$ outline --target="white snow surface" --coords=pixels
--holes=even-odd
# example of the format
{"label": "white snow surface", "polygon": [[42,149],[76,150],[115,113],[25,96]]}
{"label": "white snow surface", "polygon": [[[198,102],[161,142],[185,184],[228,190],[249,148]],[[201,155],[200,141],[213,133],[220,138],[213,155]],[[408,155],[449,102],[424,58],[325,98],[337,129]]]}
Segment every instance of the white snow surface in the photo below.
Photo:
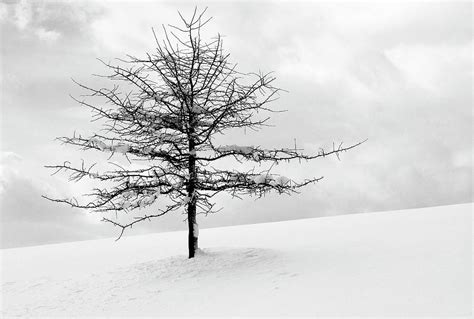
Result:
{"label": "white snow surface", "polygon": [[130,150],[130,146],[126,144],[117,144],[119,145],[111,146],[110,148],[113,152],[125,154]]}
{"label": "white snow surface", "polygon": [[329,316],[354,316],[397,317],[470,316],[472,309],[471,267],[472,247],[471,219],[472,203],[448,206],[389,212],[350,215],[208,229],[201,229],[200,246],[204,248],[194,259],[186,259],[187,236],[185,231],[126,237],[115,243],[113,239],[98,240],[1,250],[2,279],[1,283],[1,316],[63,316],[149,316],[172,315],[201,316],[246,316],[287,316],[306,315],[322,317]]}
{"label": "white snow surface", "polygon": [[217,147],[217,150],[220,152],[234,152],[246,155],[252,154],[254,150],[255,149],[251,146],[240,146],[233,144],[235,145],[226,145]]}

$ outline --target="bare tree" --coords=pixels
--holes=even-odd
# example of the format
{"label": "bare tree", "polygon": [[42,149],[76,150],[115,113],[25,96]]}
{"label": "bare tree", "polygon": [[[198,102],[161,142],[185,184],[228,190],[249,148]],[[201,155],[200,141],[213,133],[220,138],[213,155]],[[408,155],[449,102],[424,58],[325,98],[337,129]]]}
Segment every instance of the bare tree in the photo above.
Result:
{"label": "bare tree", "polygon": [[272,166],[266,171],[243,171],[216,168],[215,163],[225,158],[243,161],[278,163],[282,161],[299,160],[310,160],[350,150],[363,142],[346,147],[340,144],[329,151],[320,150],[311,156],[296,148],[268,149],[260,147],[231,145],[219,146],[214,144],[216,134],[221,134],[230,129],[241,128],[256,130],[266,125],[268,118],[260,115],[273,111],[267,105],[277,98],[280,89],[274,86],[275,77],[270,73],[241,73],[229,61],[229,55],[224,53],[220,34],[208,42],[202,40],[200,30],[210,21],[204,17],[205,10],[199,14],[196,9],[188,21],[180,15],[183,27],[170,26],[164,28],[164,40],[158,41],[155,31],[156,51],[143,58],[128,56],[126,60],[119,60],[118,65],[102,62],[111,73],[106,78],[117,83],[113,87],[97,89],[75,82],[87,92],[87,96],[101,98],[104,103],[98,104],[74,98],[79,103],[93,111],[93,120],[101,121],[104,130],[90,136],[77,135],[58,138],[64,143],[74,145],[86,150],[94,150],[110,153],[110,157],[118,153],[123,154],[130,163],[138,161],[147,163],[147,168],[135,169],[115,164],[108,170],[100,172],[93,169],[95,165],[75,167],[68,162],[45,167],[68,173],[70,180],[77,181],[86,177],[102,182],[105,186],[92,190],[90,201],[81,202],[76,199],[56,199],[44,196],[49,200],[99,212],[126,212],[151,205],[159,199],[165,198],[156,213],[137,217],[132,222],[123,224],[109,217],[103,220],[121,228],[119,239],[125,230],[142,221],[161,216],[185,207],[189,232],[188,238],[189,258],[194,257],[198,244],[198,228],[195,214],[216,212],[212,197],[224,191],[235,197],[246,195],[260,196],[271,191],[288,194],[296,192],[303,186],[319,181],[322,177],[313,178],[298,182],[271,173]]}

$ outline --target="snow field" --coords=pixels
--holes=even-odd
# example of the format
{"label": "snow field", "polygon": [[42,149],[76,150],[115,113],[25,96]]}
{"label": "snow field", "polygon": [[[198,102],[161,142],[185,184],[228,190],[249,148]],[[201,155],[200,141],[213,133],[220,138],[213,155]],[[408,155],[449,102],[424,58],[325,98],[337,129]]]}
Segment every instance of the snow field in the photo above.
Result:
{"label": "snow field", "polygon": [[117,243],[110,239],[2,250],[2,316],[116,316],[120,315],[147,316],[170,315],[205,316],[285,315],[406,317],[469,316],[472,310],[471,264],[472,250],[471,214],[472,204],[457,205],[392,212],[350,215],[208,229],[201,229],[200,244],[204,249],[192,260],[186,258],[186,232],[177,232],[125,237]]}

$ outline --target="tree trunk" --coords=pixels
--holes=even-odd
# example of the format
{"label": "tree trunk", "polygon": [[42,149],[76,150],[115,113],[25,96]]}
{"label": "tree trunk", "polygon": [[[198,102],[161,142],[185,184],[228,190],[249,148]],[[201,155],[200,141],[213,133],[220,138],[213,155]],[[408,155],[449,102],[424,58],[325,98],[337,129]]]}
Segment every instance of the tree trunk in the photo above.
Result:
{"label": "tree trunk", "polygon": [[194,121],[191,114],[189,125],[190,125],[189,132],[189,167],[188,165],[189,180],[187,189],[188,195],[188,204],[187,208],[188,222],[188,244],[189,258],[193,258],[198,247],[198,227],[196,221],[196,208],[197,196],[195,192],[196,185],[197,181],[196,160],[195,149],[195,142],[193,137],[194,131]]}
{"label": "tree trunk", "polygon": [[195,255],[195,253],[198,248],[198,243],[197,230],[198,232],[196,221],[196,203],[190,201],[188,204],[188,244],[189,258],[193,258]]}
{"label": "tree trunk", "polygon": [[189,173],[188,196],[187,214],[188,220],[188,242],[189,258],[193,258],[195,256],[195,252],[198,248],[198,227],[196,221],[196,207],[197,197],[195,193],[196,181],[197,177],[195,163],[195,156],[191,153],[189,160]]}

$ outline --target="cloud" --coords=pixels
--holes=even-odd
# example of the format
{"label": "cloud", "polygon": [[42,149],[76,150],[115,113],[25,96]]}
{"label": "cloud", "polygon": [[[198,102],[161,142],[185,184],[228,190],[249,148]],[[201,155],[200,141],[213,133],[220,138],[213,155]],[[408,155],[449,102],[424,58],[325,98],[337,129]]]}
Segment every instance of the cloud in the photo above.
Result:
{"label": "cloud", "polygon": [[[46,39],[47,41],[56,40],[61,36],[70,41],[87,35],[88,26],[93,19],[101,14],[101,7],[96,2],[84,1],[78,2],[66,1],[60,2],[20,0],[3,3],[1,8],[2,25],[7,25],[14,26],[16,30],[20,32],[22,38],[35,37],[41,41]],[[9,34],[5,37],[9,38]]]}
{"label": "cloud", "polygon": [[24,167],[22,157],[12,152],[2,152],[0,166],[0,207],[1,237],[0,244],[1,248],[8,248],[22,246],[90,239],[113,235],[110,230],[95,222],[83,212],[50,202],[40,196],[46,194],[53,196],[65,196],[64,192],[43,181],[36,179],[28,174]]}
{"label": "cloud", "polygon": [[[337,165],[327,159],[286,171],[298,177],[319,174],[327,176],[322,182],[295,198],[264,199],[262,204],[251,204],[256,215],[279,219],[349,212],[376,211],[467,202],[472,200],[472,161],[465,155],[456,155],[470,152],[472,123],[472,33],[470,4],[449,4],[386,5],[364,4],[305,4],[303,8],[291,5],[274,6],[254,24],[247,23],[243,31],[230,28],[243,25],[253,15],[259,16],[259,10],[252,10],[233,19],[224,15],[223,19],[237,22],[220,25],[229,34],[241,34],[248,28],[254,31],[234,41],[226,39],[233,57],[241,67],[262,65],[268,69],[274,67],[279,85],[288,91],[275,104],[276,108],[289,109],[284,116],[275,115],[272,122],[277,127],[243,137],[245,142],[275,145],[279,141],[291,144],[294,137],[309,151],[341,141],[348,143],[367,138],[368,142],[352,152],[344,155],[341,163]],[[295,23],[280,24],[292,11],[309,13],[300,15]],[[243,208],[238,213],[253,218]],[[279,209],[271,209],[277,200]],[[298,209],[290,209],[298,201]],[[232,135],[229,139],[236,140],[238,136]],[[454,163],[463,163],[462,168]]]}
{"label": "cloud", "polygon": [[14,9],[14,22],[17,27],[21,30],[24,30],[31,21],[33,13],[32,11],[31,2],[24,0],[20,0],[17,4]]}
{"label": "cloud", "polygon": [[34,109],[57,108],[70,101],[68,95],[74,88],[70,79],[73,76],[77,77],[83,74],[89,75],[95,71],[91,68],[84,69],[78,62],[85,58],[94,62],[97,56],[94,50],[95,45],[83,45],[90,42],[92,35],[90,25],[94,19],[101,15],[102,10],[99,4],[86,1],[77,2],[67,1],[62,2],[38,1],[14,1],[3,5],[2,10],[6,13],[0,21],[0,26],[2,30],[2,94],[2,105],[6,105],[6,112],[20,108]]}
{"label": "cloud", "polygon": [[39,40],[49,43],[57,41],[61,35],[58,31],[51,30],[47,30],[42,28],[38,28],[35,32],[36,35],[38,36]]}
{"label": "cloud", "polygon": [[[202,33],[208,38],[219,33],[224,35],[224,48],[242,71],[275,71],[277,85],[289,91],[272,105],[277,109],[287,109],[289,113],[273,115],[271,123],[275,125],[259,132],[233,132],[218,140],[224,144],[260,145],[270,147],[289,147],[295,140],[309,152],[343,141],[347,144],[368,138],[368,142],[352,152],[343,155],[341,163],[335,159],[278,167],[279,172],[296,179],[324,175],[326,179],[293,197],[270,196],[260,200],[230,201],[228,197],[219,198],[219,205],[224,207],[224,212],[201,220],[203,226],[268,221],[356,212],[366,212],[472,201],[472,12],[470,3],[459,2],[378,4],[374,3],[266,2],[211,2],[207,13],[215,17]],[[113,59],[129,53],[140,55],[153,49],[154,43],[150,28],[155,26],[159,38],[163,37],[160,25],[178,22],[177,9],[187,16],[194,10],[194,4],[187,2],[170,3],[156,2],[16,2],[1,3],[0,14],[2,33],[2,147],[23,155],[22,165],[17,164],[17,173],[2,173],[11,176],[3,191],[11,198],[22,198],[14,189],[40,194],[51,180],[43,176],[42,165],[73,158],[101,159],[53,144],[53,137],[90,129],[89,112],[79,109],[68,97],[68,93],[81,94],[70,82],[70,77],[100,85],[90,74],[105,72],[95,58]],[[76,221],[79,229],[89,232],[84,216],[61,206],[51,206],[35,195],[26,207],[9,201],[10,212],[28,210],[23,216],[33,220],[39,215],[51,216],[51,229],[74,229],[71,219]],[[138,226],[136,231],[175,229],[183,227],[181,216],[171,215],[152,223]],[[10,158],[9,170],[13,170],[15,158]],[[11,215],[8,223],[20,223]],[[79,186],[69,186],[76,191],[83,191]],[[32,223],[20,229],[32,229]],[[90,236],[96,234],[92,226]],[[70,238],[66,230],[63,238]],[[28,171],[28,178],[21,169]]]}
{"label": "cloud", "polygon": [[13,152],[9,151],[5,151],[0,154],[0,165],[3,165],[14,164],[22,161],[23,159],[21,156]]}

